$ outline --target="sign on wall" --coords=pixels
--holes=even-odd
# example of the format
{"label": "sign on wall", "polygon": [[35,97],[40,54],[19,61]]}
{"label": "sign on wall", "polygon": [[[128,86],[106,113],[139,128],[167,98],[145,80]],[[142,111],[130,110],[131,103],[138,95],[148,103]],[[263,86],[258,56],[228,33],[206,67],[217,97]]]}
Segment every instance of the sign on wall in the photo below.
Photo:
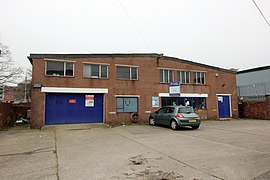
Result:
{"label": "sign on wall", "polygon": [[69,103],[71,104],[75,104],[76,103],[76,99],[69,99]]}
{"label": "sign on wall", "polygon": [[153,95],[152,100],[152,107],[159,107],[159,97],[154,97]]}
{"label": "sign on wall", "polygon": [[85,95],[85,107],[94,107],[94,95]]}
{"label": "sign on wall", "polygon": [[169,92],[170,96],[180,96],[180,82],[178,81],[174,81],[176,82],[170,82],[169,85]]}

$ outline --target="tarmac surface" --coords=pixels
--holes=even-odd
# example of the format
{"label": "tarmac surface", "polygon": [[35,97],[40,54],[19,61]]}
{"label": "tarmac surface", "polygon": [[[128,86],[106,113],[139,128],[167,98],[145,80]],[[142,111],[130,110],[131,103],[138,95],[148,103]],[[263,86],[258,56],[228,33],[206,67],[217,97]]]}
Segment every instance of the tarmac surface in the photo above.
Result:
{"label": "tarmac surface", "polygon": [[230,121],[203,121],[201,126],[198,130],[186,129],[182,129],[174,131],[166,127],[143,125],[138,125],[122,126],[111,128],[104,124],[91,124],[46,126],[41,130],[31,130],[21,127],[12,128],[7,131],[0,131],[0,179],[83,179],[112,180],[125,179],[154,180],[164,179],[171,180],[177,179],[182,180],[203,180],[220,179],[237,180],[241,179],[248,180],[270,180],[270,121],[264,120],[232,120]]}

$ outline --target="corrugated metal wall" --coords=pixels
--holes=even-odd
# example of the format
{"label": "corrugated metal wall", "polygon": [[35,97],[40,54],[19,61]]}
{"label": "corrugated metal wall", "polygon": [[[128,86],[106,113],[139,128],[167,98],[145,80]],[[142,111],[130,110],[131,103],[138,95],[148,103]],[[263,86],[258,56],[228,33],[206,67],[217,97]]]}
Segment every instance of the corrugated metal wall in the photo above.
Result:
{"label": "corrugated metal wall", "polygon": [[237,75],[236,77],[237,81],[238,97],[242,100],[251,101],[264,101],[264,96],[270,94],[270,69],[267,70],[263,70],[254,72],[250,72],[238,74]]}

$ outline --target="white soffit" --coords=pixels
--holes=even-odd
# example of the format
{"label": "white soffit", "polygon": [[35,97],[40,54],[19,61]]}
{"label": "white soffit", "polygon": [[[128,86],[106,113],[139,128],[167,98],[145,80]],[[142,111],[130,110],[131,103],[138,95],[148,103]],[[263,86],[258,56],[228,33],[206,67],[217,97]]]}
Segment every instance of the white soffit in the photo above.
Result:
{"label": "white soffit", "polygon": [[[179,97],[208,97],[208,94],[204,94],[194,93],[180,93],[180,96],[176,96]],[[168,93],[159,93],[159,97],[176,97],[174,96],[170,96],[170,94]]]}
{"label": "white soffit", "polygon": [[41,92],[52,93],[102,93],[100,94],[108,93],[108,89],[106,88],[66,88],[50,87],[42,87],[41,90]]}

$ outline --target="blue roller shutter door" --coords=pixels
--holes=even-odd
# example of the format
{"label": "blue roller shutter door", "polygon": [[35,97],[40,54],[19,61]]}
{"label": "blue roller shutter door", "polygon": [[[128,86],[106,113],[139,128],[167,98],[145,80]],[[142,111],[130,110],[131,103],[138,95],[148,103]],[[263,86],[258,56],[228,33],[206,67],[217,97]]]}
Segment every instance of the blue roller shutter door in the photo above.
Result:
{"label": "blue roller shutter door", "polygon": [[[45,123],[46,125],[55,124],[66,124],[87,123],[98,123],[103,122],[103,94],[65,94],[51,93],[47,93],[46,95],[45,118]],[[85,102],[85,95],[94,95],[94,106],[88,107],[86,107]]]}

